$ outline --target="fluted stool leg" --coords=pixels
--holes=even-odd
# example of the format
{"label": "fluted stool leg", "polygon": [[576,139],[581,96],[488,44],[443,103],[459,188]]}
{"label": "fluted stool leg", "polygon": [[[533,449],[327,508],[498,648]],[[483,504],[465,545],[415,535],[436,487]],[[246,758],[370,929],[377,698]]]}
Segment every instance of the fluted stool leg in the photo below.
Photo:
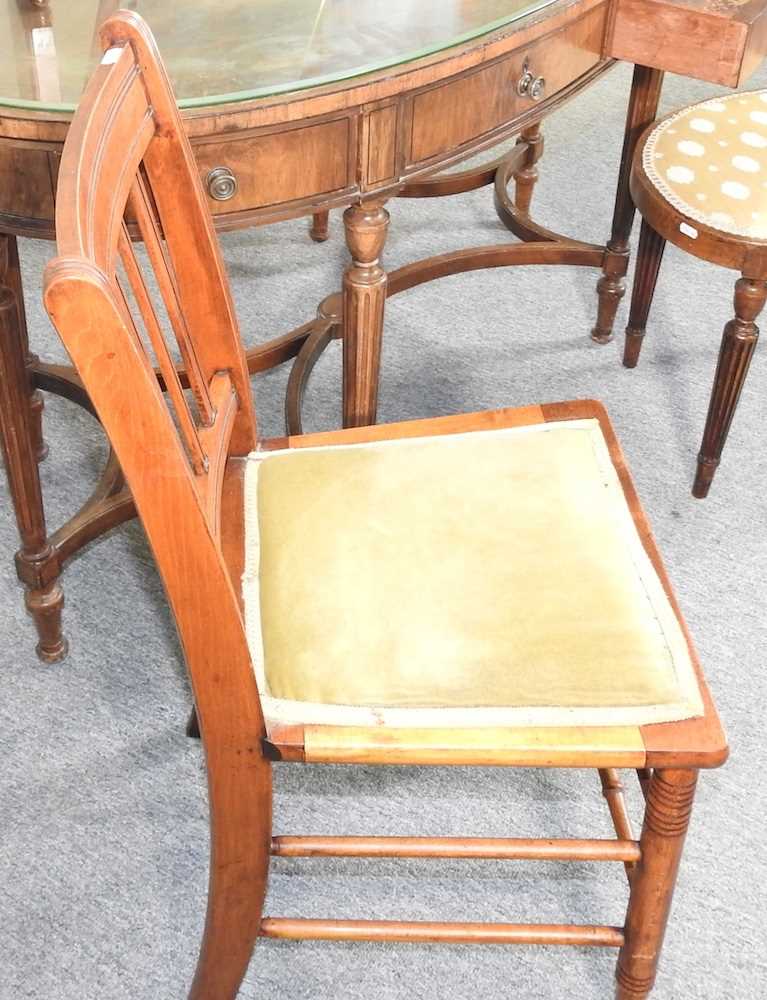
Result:
{"label": "fluted stool leg", "polygon": [[767,295],[767,284],[764,280],[742,277],[736,283],[734,302],[735,317],[725,325],[702,443],[698,457],[697,471],[692,492],[697,499],[706,497],[721,457],[722,452],[747,374],[759,334],[755,321],[763,309]]}
{"label": "fluted stool leg", "polygon": [[637,364],[657,281],[666,241],[643,219],[641,229],[628,324],[625,333],[623,364],[628,368],[634,368]]}
{"label": "fluted stool leg", "polygon": [[641,842],[642,858],[633,873],[625,929],[625,942],[619,954],[616,976],[617,980],[616,1000],[647,1000],[654,983],[681,855],[694,799],[697,770],[654,770],[649,783]]}

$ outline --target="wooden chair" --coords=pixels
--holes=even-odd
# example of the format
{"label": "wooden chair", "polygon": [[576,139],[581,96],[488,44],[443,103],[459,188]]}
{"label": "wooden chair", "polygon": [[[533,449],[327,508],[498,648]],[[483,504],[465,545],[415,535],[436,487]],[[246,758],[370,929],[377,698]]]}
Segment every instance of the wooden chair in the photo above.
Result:
{"label": "wooden chair", "polygon": [[634,368],[639,357],[666,241],[699,258],[739,271],[734,300],[735,317],[725,325],[693,488],[694,497],[706,498],[717,469],[760,331],[755,324],[767,297],[767,91],[751,93],[737,93],[690,106],[650,127],[638,144],[632,168],[631,194],[643,218],[624,353],[624,366]]}
{"label": "wooden chair", "polygon": [[[206,753],[211,825],[211,862],[207,919],[191,999],[226,1000],[236,995],[257,937],[594,945],[619,948],[617,998],[641,1000],[653,983],[699,769],[717,766],[726,758],[726,742],[607,414],[595,401],[546,405],[265,441],[259,440],[241,343],[223,265],[193,157],[152,37],[138,15],[121,12],[101,29],[105,54],[80,104],[61,160],[57,204],[58,257],[45,271],[45,304],[77,367],[122,465],[156,558],[182,640]],[[617,834],[610,840],[273,836],[271,771],[274,761],[597,768]],[[270,856],[313,856],[595,860],[625,864],[631,890],[625,926],[394,922],[279,918],[262,916]],[[616,768],[637,769],[647,801],[641,838],[633,836]],[[124,218],[142,236],[156,284],[146,278]],[[191,392],[186,394],[164,331],[174,332]]]}

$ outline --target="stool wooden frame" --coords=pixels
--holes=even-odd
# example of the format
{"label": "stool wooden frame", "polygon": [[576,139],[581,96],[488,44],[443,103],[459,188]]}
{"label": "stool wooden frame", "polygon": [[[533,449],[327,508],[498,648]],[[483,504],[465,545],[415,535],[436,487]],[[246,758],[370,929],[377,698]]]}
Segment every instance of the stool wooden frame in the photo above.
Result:
{"label": "stool wooden frame", "polygon": [[643,165],[644,147],[656,126],[651,126],[642,136],[635,153],[630,181],[631,193],[642,222],[630,311],[626,334],[623,362],[626,367],[634,368],[638,361],[666,242],[670,243],[700,259],[739,271],[741,276],[735,283],[734,307],[735,317],[725,325],[692,492],[699,499],[707,496],[720,459],[748,371],[759,333],[755,322],[767,301],[767,241],[728,233],[708,226],[689,216],[668,201],[648,176]]}
{"label": "stool wooden frame", "polygon": [[[62,158],[57,215],[59,257],[46,270],[45,301],[120,461],[153,549],[182,640],[206,754],[211,824],[211,863],[207,918],[197,971],[188,995],[195,1000],[226,1000],[235,996],[258,937],[320,939],[572,944],[619,948],[617,998],[642,1000],[652,988],[699,769],[720,765],[727,755],[726,742],[701,674],[704,715],[686,721],[637,727],[460,730],[357,728],[329,725],[276,725],[264,718],[243,625],[240,588],[243,559],[243,471],[252,449],[302,447],[474,431],[587,417],[599,419],[640,535],[678,616],[679,612],[613,432],[601,405],[591,402],[549,405],[263,441],[258,440],[245,359],[216,238],[170,86],[148,29],[136,14],[120,13],[101,29],[106,52],[75,117]],[[598,769],[616,832],[616,840],[273,836],[271,770],[272,761],[585,767]],[[264,917],[262,912],[270,856],[550,859],[620,862],[627,868],[630,896],[625,926],[348,921]],[[185,395],[123,219],[127,204],[136,219],[184,362],[195,405]],[[632,832],[617,771],[621,767],[637,769],[647,800],[640,840]],[[8,296],[0,308],[14,307]]]}

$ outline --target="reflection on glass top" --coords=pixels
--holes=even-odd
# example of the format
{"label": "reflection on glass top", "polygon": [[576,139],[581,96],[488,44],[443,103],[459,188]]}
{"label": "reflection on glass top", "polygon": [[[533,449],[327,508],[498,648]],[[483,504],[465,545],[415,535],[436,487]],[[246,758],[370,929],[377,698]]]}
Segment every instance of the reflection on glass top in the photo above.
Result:
{"label": "reflection on glass top", "polygon": [[283,93],[341,80],[415,59],[489,32],[549,4],[555,0],[185,0],[17,0],[0,0],[0,104],[42,110],[73,110],[100,55],[96,26],[119,7],[134,9],[146,19],[157,40],[181,106],[194,107]]}

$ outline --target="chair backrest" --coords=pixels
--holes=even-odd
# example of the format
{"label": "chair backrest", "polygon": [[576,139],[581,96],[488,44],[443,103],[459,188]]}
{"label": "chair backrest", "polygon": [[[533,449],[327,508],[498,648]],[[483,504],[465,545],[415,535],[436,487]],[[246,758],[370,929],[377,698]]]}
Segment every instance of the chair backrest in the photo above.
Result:
{"label": "chair backrest", "polygon": [[[201,182],[164,68],[147,25],[134,13],[120,12],[102,26],[101,39],[105,53],[84,94],[66,139],[58,180],[56,225],[59,256],[46,269],[44,297],[49,313],[85,385],[120,462],[156,558],[177,623],[193,685],[203,734],[263,724],[238,603],[220,548],[220,510],[222,486],[228,457],[246,455],[256,445],[256,424],[246,364],[224,268]],[[130,236],[135,225],[146,250],[137,254]]]}

